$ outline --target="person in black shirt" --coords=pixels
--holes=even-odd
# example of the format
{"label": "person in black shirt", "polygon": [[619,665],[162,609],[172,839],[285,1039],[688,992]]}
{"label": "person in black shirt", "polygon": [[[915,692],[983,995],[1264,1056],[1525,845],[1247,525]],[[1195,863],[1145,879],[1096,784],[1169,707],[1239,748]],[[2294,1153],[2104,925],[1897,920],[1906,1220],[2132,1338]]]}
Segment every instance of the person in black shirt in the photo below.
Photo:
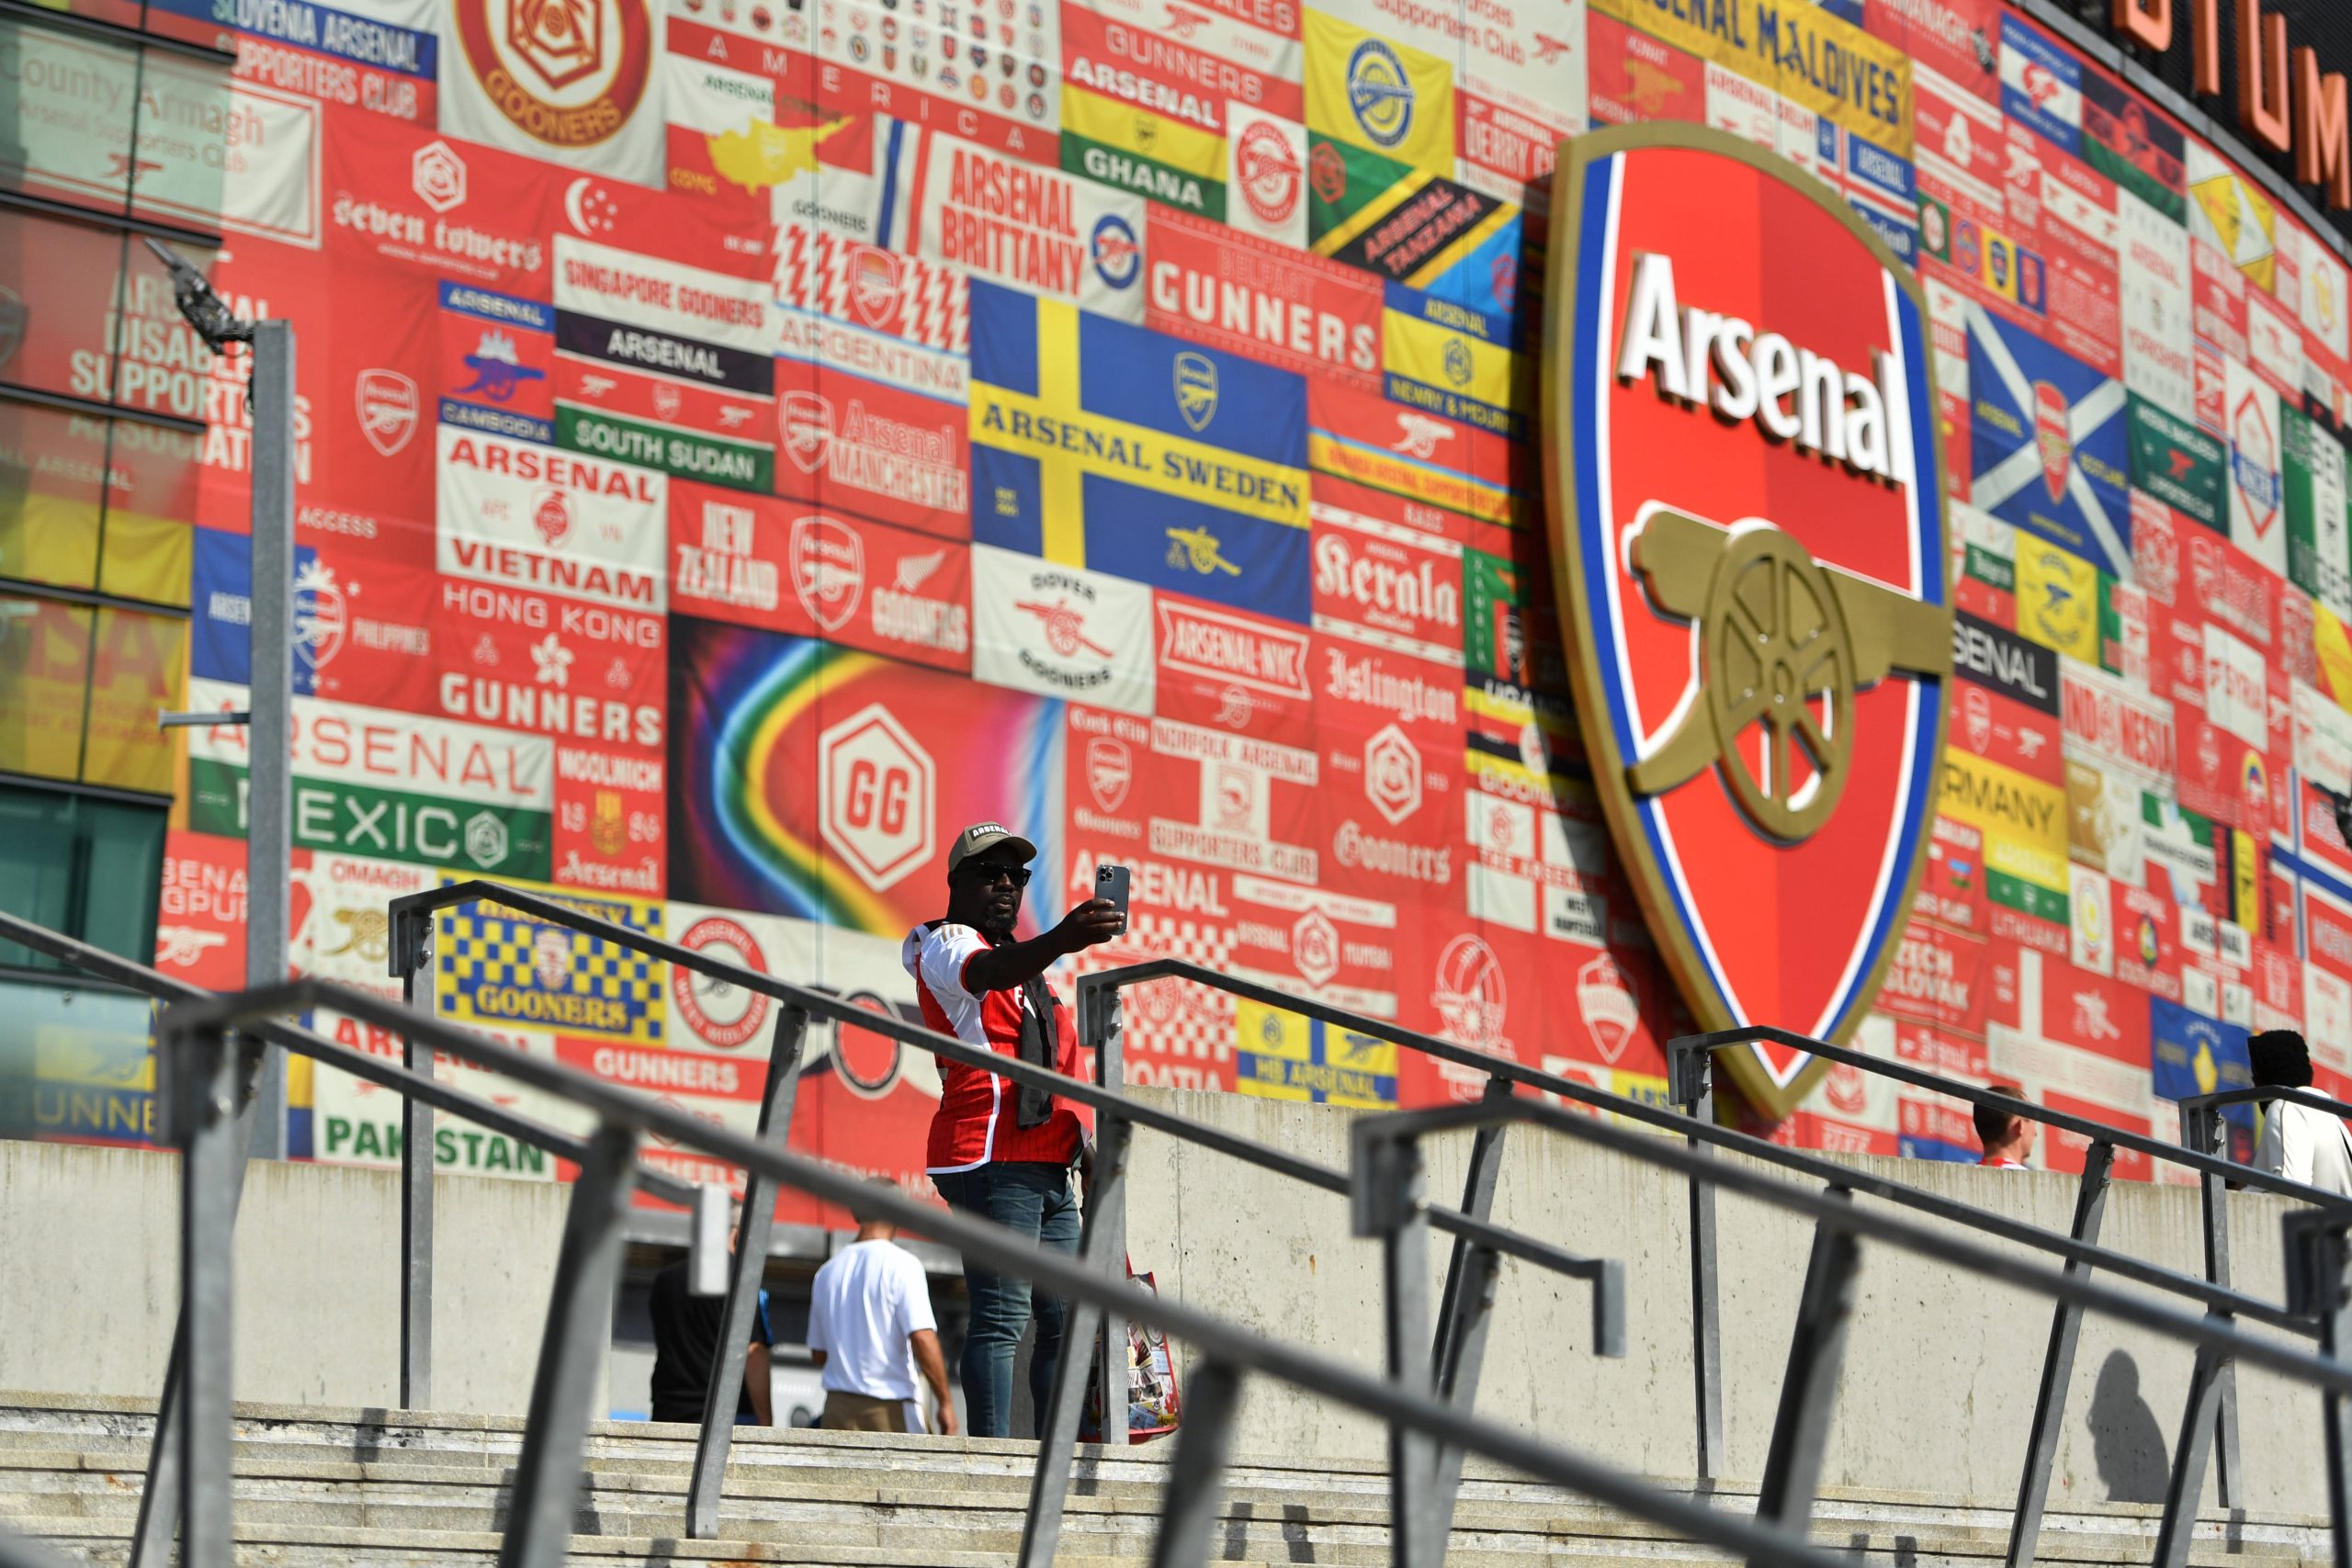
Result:
{"label": "person in black shirt", "polygon": [[[650,1381],[651,1420],[699,1424],[703,1417],[726,1307],[726,1296],[696,1297],[687,1288],[687,1261],[683,1258],[657,1272],[651,1283],[649,1303],[656,1352]],[[736,1424],[772,1425],[770,1334],[765,1291],[762,1290],[754,1314],[741,1393],[736,1411]]]}

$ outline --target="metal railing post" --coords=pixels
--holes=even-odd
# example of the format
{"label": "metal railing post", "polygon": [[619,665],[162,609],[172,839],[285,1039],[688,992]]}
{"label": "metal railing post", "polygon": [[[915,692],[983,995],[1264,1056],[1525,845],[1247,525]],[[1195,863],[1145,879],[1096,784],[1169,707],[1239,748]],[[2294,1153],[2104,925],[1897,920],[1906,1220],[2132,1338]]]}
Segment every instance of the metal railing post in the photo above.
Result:
{"label": "metal railing post", "polygon": [[[1465,1236],[1453,1239],[1448,1270],[1438,1307],[1436,1337],[1432,1346],[1432,1365],[1442,1369],[1453,1359],[1452,1347],[1465,1331],[1483,1332],[1484,1315],[1474,1297],[1461,1289],[1472,1252],[1478,1251]],[[1501,1166],[1506,1123],[1499,1122],[1476,1128],[1467,1167],[1461,1212],[1481,1221],[1489,1220]],[[1488,1101],[1509,1099],[1514,1090],[1509,1079],[1490,1077],[1482,1096]]]}
{"label": "metal railing post", "polygon": [[1241,1385],[1240,1372],[1222,1360],[1205,1359],[1193,1366],[1193,1382],[1163,1496],[1160,1524],[1151,1560],[1153,1568],[1192,1568],[1208,1562],[1220,1509],[1223,1476],[1229,1460]]}
{"label": "metal railing post", "polygon": [[[1432,1389],[1426,1166],[1417,1136],[1356,1137],[1351,1190],[1354,1234],[1382,1239],[1386,1373],[1395,1385],[1419,1393]],[[1394,1422],[1388,1427],[1391,1504],[1391,1562],[1398,1568],[1431,1568],[1442,1560],[1443,1542],[1431,1540],[1436,1520],[1431,1494],[1437,1472],[1435,1443],[1427,1434]]]}
{"label": "metal railing post", "polygon": [[[1108,1280],[1124,1283],[1127,1271],[1127,1174],[1133,1131],[1123,1123],[1119,1126],[1118,1165],[1106,1181],[1101,1168],[1103,1128],[1115,1119],[1105,1112],[1098,1114],[1097,1174],[1086,1195],[1087,1220],[1092,1222],[1100,1209],[1100,1224],[1090,1257]],[[1099,1406],[1103,1413],[1101,1442],[1124,1447],[1133,1440],[1125,1415],[1132,1391],[1128,1348],[1129,1327],[1114,1308],[1104,1312],[1092,1363]],[[1113,1092],[1124,1092],[1124,1008],[1119,991],[1103,990],[1080,1018],[1081,1042],[1096,1051],[1097,1086]]]}
{"label": "metal railing post", "polygon": [[[1037,1459],[1018,1560],[1019,1568],[1050,1568],[1057,1548],[1086,1395],[1099,1385],[1095,1375],[1101,1363],[1092,1348],[1108,1314],[1091,1303],[1080,1303],[1070,1309],[1049,1405],[1041,1423]],[[1124,1265],[1123,1252],[1114,1247],[1131,1136],[1125,1120],[1105,1116],[1099,1120],[1095,1152],[1082,1223],[1080,1258],[1091,1265],[1107,1250]],[[1101,1442],[1117,1441],[1109,1433],[1128,1428],[1129,1381],[1125,1376],[1124,1323],[1120,1341],[1122,1376],[1115,1404],[1104,1409]]]}
{"label": "metal railing post", "polygon": [[[1439,1305],[1431,1359],[1433,1385],[1440,1398],[1464,1411],[1474,1408],[1498,1280],[1499,1253],[1456,1235]],[[1465,1175],[1462,1211],[1480,1221],[1489,1220],[1502,1161],[1505,1123],[1498,1122],[1476,1129]],[[1452,1518],[1464,1456],[1458,1445],[1440,1443],[1433,1465],[1431,1540],[1442,1544],[1450,1537]],[[1514,1088],[1507,1078],[1489,1077],[1483,1097],[1489,1101],[1510,1099]]]}
{"label": "metal railing post", "polygon": [[[1101,1416],[1098,1442],[1124,1446],[1132,1439],[1129,1412],[1132,1388],[1125,1322],[1114,1312],[1080,1303],[1068,1314],[1063,1347],[1047,1410],[1041,1418],[1038,1454],[1018,1561],[1019,1568],[1050,1568],[1058,1542],[1087,1394],[1093,1392]],[[1111,1281],[1124,1281],[1126,1272],[1126,1181],[1132,1134],[1125,1119],[1098,1112],[1095,1149],[1084,1195],[1080,1256]],[[1119,1089],[1123,1076],[1123,1020],[1118,991],[1082,987],[1078,994],[1079,1043],[1095,1052],[1095,1080],[1103,1089]]]}
{"label": "metal railing post", "polygon": [[[246,802],[246,978],[251,987],[277,986],[288,976],[291,931],[293,751],[292,694],[297,624],[295,590],[299,397],[296,337],[290,320],[256,321],[252,327],[250,372],[251,423],[249,647]],[[288,1059],[282,1048],[267,1047],[256,1082],[252,1151],[266,1158],[288,1156]]]}
{"label": "metal railing post", "polygon": [[188,1568],[228,1568],[233,1551],[232,1477],[234,1443],[232,1359],[233,1231],[241,1168],[250,1145],[237,1112],[237,1076],[228,1035],[219,1025],[199,1025],[164,1034],[156,1051],[171,1140],[181,1148],[181,1346],[178,1417],[169,1434],[159,1427],[158,1442],[176,1446],[181,1562]]}
{"label": "metal railing post", "polygon": [[[1757,1517],[1801,1535],[1807,1530],[1833,1416],[1845,1342],[1852,1314],[1860,1246],[1852,1231],[1817,1220],[1803,1287],[1757,1510]],[[1850,1203],[1851,1191],[1833,1185],[1826,1194]]]}
{"label": "metal railing post", "polygon": [[[750,1338],[773,1230],[779,1184],[762,1172],[746,1171],[744,1194],[713,1371],[707,1395],[689,1486],[686,1526],[689,1539],[707,1539],[717,1536],[725,1470],[747,1364]],[[778,1011],[756,1136],[762,1146],[782,1150],[787,1146],[809,1019],[806,1010],[788,1005]]]}
{"label": "metal railing post", "polygon": [[[2008,1568],[2030,1568],[2035,1557],[2081,1329],[2083,1310],[2079,1303],[2062,1300],[2055,1306],[2029,1438],[2008,1549]],[[2070,1235],[2076,1241],[2096,1243],[2101,1228],[2114,1156],[2112,1145],[2094,1142],[2086,1152]],[[2069,1258],[2062,1272],[2078,1278],[2091,1271],[2078,1260]]]}
{"label": "metal railing post", "polygon": [[[432,1314],[436,1156],[435,1113],[431,1106],[407,1095],[401,1096],[401,1231],[402,1269],[401,1294],[400,1400],[405,1409],[428,1409],[432,1397]],[[418,1007],[434,1011],[434,987],[429,970],[434,917],[430,910],[394,908],[390,922],[389,974],[401,982],[403,1003]],[[403,1065],[411,1073],[432,1074],[434,1052],[412,1034],[403,1040]]]}
{"label": "metal railing post", "polygon": [[[2225,1509],[2234,1505],[2240,1489],[2238,1428],[2233,1365],[2224,1360],[2216,1367],[2211,1415],[2215,1424],[2215,1477],[2217,1503]],[[2226,1179],[2211,1171],[2200,1173],[2202,1239],[2208,1281],[2228,1287],[2232,1277]],[[2209,1104],[2184,1103],[2181,1108],[2183,1143],[2197,1152],[2219,1157],[2224,1145],[2223,1120],[2219,1108]],[[2189,1509],[2193,1519],[2196,1504],[2192,1497]]]}
{"label": "metal railing post", "polygon": [[600,1367],[608,1354],[610,1314],[635,1181],[638,1132],[629,1127],[604,1122],[592,1137],[570,1201],[499,1562],[501,1568],[563,1568],[578,1506],[585,1436]]}
{"label": "metal railing post", "polygon": [[[1694,1175],[1687,1183],[1690,1262],[1691,1291],[1690,1326],[1695,1402],[1695,1475],[1702,1485],[1721,1478],[1727,1458],[1722,1370],[1715,1192],[1713,1185]],[[1713,1055],[1690,1039],[1669,1041],[1670,1096],[1690,1118],[1712,1127],[1715,1116],[1712,1080]],[[1692,1154],[1712,1158],[1713,1147],[1695,1137],[1686,1141]]]}
{"label": "metal railing post", "polygon": [[[2335,1568],[2352,1568],[2352,1402],[2331,1391],[2323,1395],[2324,1437]],[[2317,1238],[2315,1280],[2325,1291],[2318,1313],[2322,1352],[2340,1360],[2352,1359],[2352,1248],[2346,1248],[2346,1232],[2341,1225],[2324,1229]]]}
{"label": "metal railing post", "polygon": [[[2189,1557],[2208,1459],[2220,1423],[2216,1420],[2223,1378],[2230,1366],[2227,1357],[2211,1347],[2199,1346],[2195,1358],[2182,1420],[2168,1476],[2154,1563],[2155,1568],[2183,1568]],[[2228,1314],[2208,1314],[2208,1322],[2227,1324]]]}
{"label": "metal railing post", "polygon": [[[163,1382],[129,1558],[131,1568],[169,1562],[180,1522],[182,1490],[182,1434],[186,1413],[182,1385],[188,1334],[185,1291]],[[247,1047],[243,1055],[244,1085],[231,1141],[234,1149],[232,1213],[240,1201],[253,1141],[252,1122],[257,1115],[258,1093],[254,1080],[262,1056],[257,1048]],[[159,1103],[167,1121],[175,1113],[169,1099],[169,1075],[163,1041],[158,1043]]]}
{"label": "metal railing post", "polygon": [[[2305,1211],[2288,1214],[2284,1224],[2288,1303],[2315,1318],[2320,1353],[2340,1363],[2352,1359],[2352,1240],[2347,1240],[2347,1215]],[[2352,1568],[2352,1404],[2334,1390],[2322,1391],[2323,1434],[2334,1568]]]}

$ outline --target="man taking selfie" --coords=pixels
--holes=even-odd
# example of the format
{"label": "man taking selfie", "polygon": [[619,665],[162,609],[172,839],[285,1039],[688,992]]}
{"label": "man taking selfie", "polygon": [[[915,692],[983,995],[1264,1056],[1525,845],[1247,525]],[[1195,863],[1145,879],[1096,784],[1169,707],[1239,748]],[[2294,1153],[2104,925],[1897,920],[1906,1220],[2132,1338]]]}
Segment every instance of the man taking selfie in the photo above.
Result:
{"label": "man taking selfie", "polygon": [[[1115,938],[1125,928],[1125,913],[1110,899],[1095,898],[1075,907],[1053,931],[1019,942],[1013,934],[1036,846],[996,822],[965,829],[949,851],[947,913],[909,932],[901,959],[915,982],[926,1026],[973,1044],[1070,1076],[1080,1076],[1075,1022],[1043,976],[1057,959]],[[952,1209],[1006,1226],[1049,1247],[1075,1254],[1081,1224],[1069,1171],[1086,1147],[1089,1118],[1056,1096],[972,1067],[946,1064],[940,1106],[930,1127],[925,1164],[936,1188]],[[1010,1437],[1012,1370],[1016,1348],[1033,1314],[1038,1327],[1028,1376],[1034,1414],[1041,1414],[1050,1396],[1063,1340],[1067,1303],[1057,1298],[1034,1298],[1030,1281],[980,1271],[967,1263],[970,1319],[959,1369],[971,1436]]]}

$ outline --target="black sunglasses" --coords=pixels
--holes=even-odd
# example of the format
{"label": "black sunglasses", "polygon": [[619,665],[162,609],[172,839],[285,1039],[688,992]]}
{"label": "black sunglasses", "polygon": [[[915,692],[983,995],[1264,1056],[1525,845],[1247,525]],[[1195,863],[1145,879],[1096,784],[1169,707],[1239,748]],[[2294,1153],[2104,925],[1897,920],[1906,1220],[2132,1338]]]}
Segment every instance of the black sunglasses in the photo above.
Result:
{"label": "black sunglasses", "polygon": [[990,885],[1001,877],[1009,879],[1016,888],[1027,886],[1033,874],[1028,867],[988,863],[973,863],[962,868],[962,874],[976,879],[983,886]]}

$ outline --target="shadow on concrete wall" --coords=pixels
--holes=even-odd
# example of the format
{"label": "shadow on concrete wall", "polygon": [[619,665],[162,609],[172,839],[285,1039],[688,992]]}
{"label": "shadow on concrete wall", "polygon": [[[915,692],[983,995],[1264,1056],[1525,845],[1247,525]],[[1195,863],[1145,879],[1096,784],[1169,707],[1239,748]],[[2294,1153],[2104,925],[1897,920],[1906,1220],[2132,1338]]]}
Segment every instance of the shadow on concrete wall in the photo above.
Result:
{"label": "shadow on concrete wall", "polygon": [[2163,1502],[2169,1473],[2168,1446],[2157,1418],[2141,1393],[2138,1366],[2129,1354],[2120,1349],[2111,1351],[2100,1370],[2087,1417],[2098,1474],[2109,1502],[2158,1503]]}

